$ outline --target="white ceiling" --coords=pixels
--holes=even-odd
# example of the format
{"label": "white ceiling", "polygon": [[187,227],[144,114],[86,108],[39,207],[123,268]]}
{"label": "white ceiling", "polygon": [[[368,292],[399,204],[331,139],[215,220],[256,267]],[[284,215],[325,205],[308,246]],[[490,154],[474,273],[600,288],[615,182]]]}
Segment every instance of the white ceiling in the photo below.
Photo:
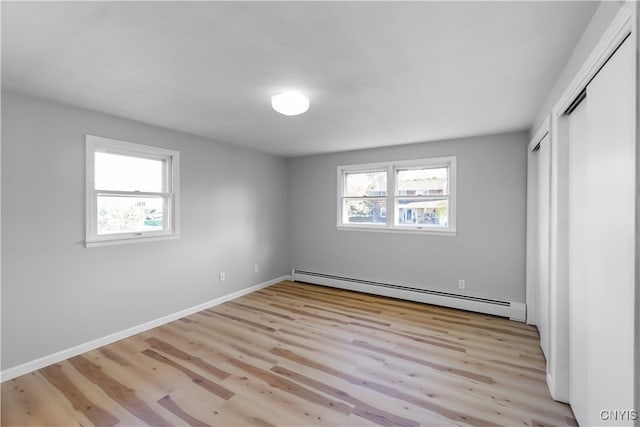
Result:
{"label": "white ceiling", "polygon": [[[3,88],[182,131],[283,156],[290,156],[373,147],[528,129],[599,3],[595,2],[119,2],[2,2],[2,82]],[[297,89],[311,97],[311,109],[302,116],[288,117],[277,114],[270,107],[270,95],[286,89]]]}

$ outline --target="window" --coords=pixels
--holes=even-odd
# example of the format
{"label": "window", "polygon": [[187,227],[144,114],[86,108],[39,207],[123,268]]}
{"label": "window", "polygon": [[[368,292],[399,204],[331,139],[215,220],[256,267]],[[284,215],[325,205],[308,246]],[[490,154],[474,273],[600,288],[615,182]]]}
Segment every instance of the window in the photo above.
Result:
{"label": "window", "polygon": [[165,149],[110,139],[90,135],[86,135],[86,247],[175,238],[179,237],[179,152]]}
{"label": "window", "polygon": [[343,206],[342,219],[343,223],[354,224],[370,224],[377,225],[386,223],[386,206],[387,184],[387,176],[385,170],[376,170],[372,171],[352,172],[344,172]]}
{"label": "window", "polygon": [[455,179],[456,157],[445,157],[407,161],[343,166],[338,166],[338,218],[337,225],[339,229],[358,229],[384,231],[447,234],[455,234]]}

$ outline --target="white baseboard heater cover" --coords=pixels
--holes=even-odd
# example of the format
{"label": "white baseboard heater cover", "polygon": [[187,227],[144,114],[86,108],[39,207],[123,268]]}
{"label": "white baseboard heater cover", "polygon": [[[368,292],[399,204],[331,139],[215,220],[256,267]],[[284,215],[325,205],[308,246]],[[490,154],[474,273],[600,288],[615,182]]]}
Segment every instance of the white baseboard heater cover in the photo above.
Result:
{"label": "white baseboard heater cover", "polygon": [[512,320],[523,322],[526,320],[526,305],[523,303],[503,301],[485,298],[439,291],[422,289],[399,285],[339,276],[294,269],[291,276],[293,281],[322,285],[401,299],[453,308],[506,317]]}

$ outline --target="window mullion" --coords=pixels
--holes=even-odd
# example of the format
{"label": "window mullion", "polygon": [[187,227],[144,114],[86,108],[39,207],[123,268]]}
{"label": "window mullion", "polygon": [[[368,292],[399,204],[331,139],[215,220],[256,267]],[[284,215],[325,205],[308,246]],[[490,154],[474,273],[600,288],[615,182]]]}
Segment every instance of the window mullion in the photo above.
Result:
{"label": "window mullion", "polygon": [[164,192],[153,192],[131,191],[109,190],[100,190],[96,189],[95,191],[96,195],[109,195],[127,197],[170,197],[172,193]]}
{"label": "window mullion", "polygon": [[395,224],[395,220],[396,214],[395,210],[396,190],[396,180],[395,167],[390,164],[387,168],[387,226],[392,228]]}
{"label": "window mullion", "polygon": [[408,196],[398,196],[396,197],[402,199],[419,200],[436,200],[444,198],[449,198],[449,194],[448,193],[446,194],[433,194],[414,196],[416,195]]}
{"label": "window mullion", "polygon": [[379,200],[386,201],[386,196],[343,196],[342,199],[345,200]]}

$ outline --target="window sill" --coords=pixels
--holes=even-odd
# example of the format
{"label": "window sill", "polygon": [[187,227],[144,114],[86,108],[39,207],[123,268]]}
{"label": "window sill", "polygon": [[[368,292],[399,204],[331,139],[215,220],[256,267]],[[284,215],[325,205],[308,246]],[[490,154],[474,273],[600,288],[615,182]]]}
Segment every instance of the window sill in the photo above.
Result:
{"label": "window sill", "polygon": [[457,235],[455,229],[436,229],[412,227],[403,228],[384,226],[353,226],[337,225],[337,231],[357,231],[370,232],[387,233],[406,234],[429,235],[453,237]]}
{"label": "window sill", "polygon": [[162,235],[133,237],[104,239],[96,240],[85,240],[85,247],[88,248],[117,245],[137,243],[142,243],[155,241],[168,240],[174,240],[180,238],[180,234],[170,234],[166,235]]}

